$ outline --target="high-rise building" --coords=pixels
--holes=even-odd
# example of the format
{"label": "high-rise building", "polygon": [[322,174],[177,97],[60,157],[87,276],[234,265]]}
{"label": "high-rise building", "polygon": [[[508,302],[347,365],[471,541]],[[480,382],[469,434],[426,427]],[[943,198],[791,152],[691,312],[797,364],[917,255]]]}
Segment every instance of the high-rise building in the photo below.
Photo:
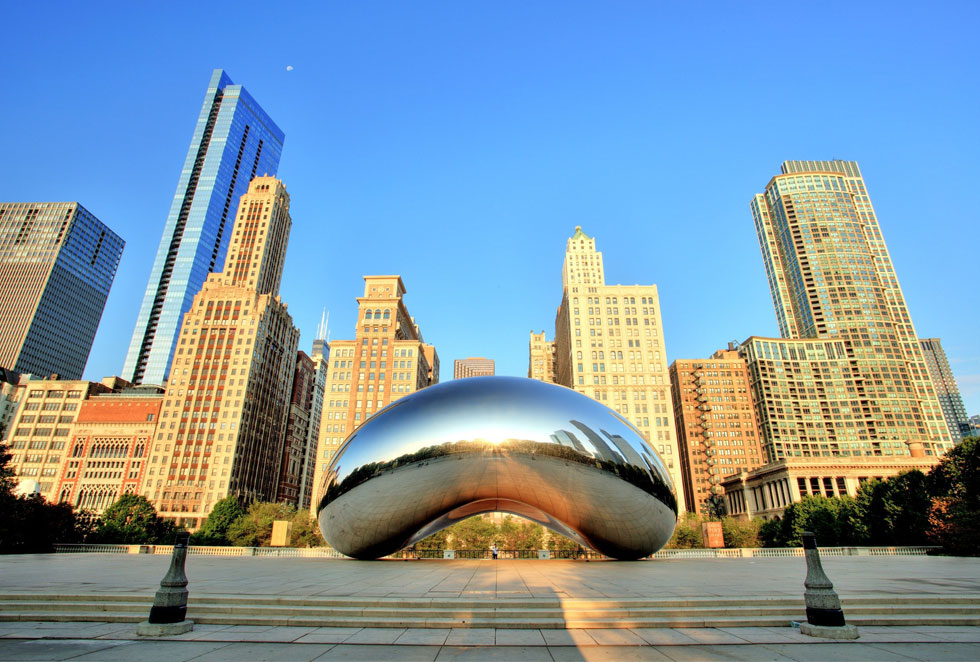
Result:
{"label": "high-rise building", "polygon": [[493,359],[489,359],[482,357],[469,357],[465,359],[456,359],[454,363],[454,379],[459,379],[468,377],[485,376],[493,376],[495,373],[495,363]]}
{"label": "high-rise building", "polygon": [[137,493],[146,467],[147,451],[155,433],[163,400],[163,388],[156,386],[133,387],[123,380],[109,378],[102,383],[112,387],[113,391],[96,394],[81,402],[78,413],[70,432],[70,440],[64,452],[57,487],[52,491],[59,502],[64,502],[98,515],[125,493]]}
{"label": "high-rise building", "polygon": [[897,453],[939,455],[952,445],[903,296],[858,165],[850,161],[788,161],[751,204],[782,339],[750,338],[740,348],[749,365],[765,448],[771,461],[794,456],[877,455]]}
{"label": "high-rise building", "polygon": [[974,415],[969,418],[969,432],[968,437],[980,437],[980,414]]}
{"label": "high-rise building", "polygon": [[539,335],[531,331],[529,342],[529,359],[528,378],[536,379],[550,383],[555,383],[555,345],[553,341],[548,341],[543,330]]}
{"label": "high-rise building", "polygon": [[304,451],[303,468],[301,473],[299,493],[299,509],[311,510],[316,466],[316,456],[324,404],[324,394],[329,368],[330,347],[327,341],[327,320],[325,312],[313,343],[311,358],[314,368],[310,419]]}
{"label": "high-rise building", "polygon": [[726,476],[752,470],[766,463],[755,421],[756,416],[747,366],[731,344],[728,349],[716,351],[709,359],[679,359],[670,365],[671,389],[679,446],[685,498],[689,510],[698,514],[712,514],[707,502],[714,497],[720,506],[724,492],[720,484]]}
{"label": "high-rise building", "polygon": [[434,346],[425,343],[418,326],[410,315],[404,303],[405,288],[399,275],[364,276],[364,296],[358,298],[358,318],[354,340],[335,340],[330,343],[329,367],[324,394],[325,404],[321,419],[312,504],[315,510],[323,488],[324,475],[333,456],[344,439],[377,411],[404,396],[438,382],[439,359]]}
{"label": "high-rise building", "polygon": [[0,203],[0,362],[1,367],[24,374],[29,373],[45,376],[56,374],[65,379],[81,379],[124,246],[124,241],[81,205],[74,203]]}
{"label": "high-rise building", "polygon": [[58,480],[63,475],[64,463],[70,452],[71,430],[79,413],[81,404],[93,395],[112,391],[111,385],[80,380],[36,379],[24,374],[17,386],[22,392],[13,398],[19,403],[7,432],[6,440],[12,456],[9,466],[14,471],[14,479],[19,483],[26,481],[35,483],[35,488],[27,491],[38,493],[49,501],[56,501]]}
{"label": "high-rise building", "polygon": [[216,501],[232,494],[246,500],[274,501],[280,477],[299,333],[278,293],[290,227],[289,197],[282,182],[272,177],[256,177],[241,198],[223,270],[209,275],[183,320],[161,414],[141,492],[154,502],[160,514],[190,528],[197,527]]}
{"label": "high-rise building", "polygon": [[956,444],[963,439],[971,436],[971,426],[958,387],[939,338],[930,338],[919,340],[928,371],[934,387],[952,440]]}
{"label": "high-rise building", "polygon": [[303,478],[304,462],[307,456],[307,443],[314,397],[315,367],[313,360],[303,351],[299,351],[296,359],[286,432],[286,436],[276,500],[298,506],[300,502],[300,489]]}
{"label": "high-rise building", "polygon": [[679,507],[684,508],[682,481],[658,296],[657,285],[605,285],[602,254],[596,250],[595,241],[576,226],[574,235],[568,240],[563,268],[563,297],[556,317],[555,330],[556,382],[593,398],[620,413],[636,427],[666,462],[676,489]]}
{"label": "high-rise building", "polygon": [[234,206],[256,176],[276,174],[285,135],[241,85],[235,85],[221,69],[213,72],[180,177],[151,273],[124,365],[124,376],[134,382],[162,384],[168,375],[183,317],[209,274],[222,265],[234,223]]}

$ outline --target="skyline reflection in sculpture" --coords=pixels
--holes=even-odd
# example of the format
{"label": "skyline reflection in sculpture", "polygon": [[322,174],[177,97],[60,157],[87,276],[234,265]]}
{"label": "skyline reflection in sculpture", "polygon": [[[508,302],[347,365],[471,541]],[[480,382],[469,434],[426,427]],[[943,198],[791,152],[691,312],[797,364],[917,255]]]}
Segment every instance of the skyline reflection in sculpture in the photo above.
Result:
{"label": "skyline reflection in sculpture", "polygon": [[667,542],[676,522],[676,501],[665,464],[634,426],[613,410],[573,390],[535,380],[507,377],[481,377],[457,380],[424,389],[392,403],[363,424],[341,447],[327,472],[318,507],[318,517],[325,539],[340,552],[359,558],[375,558],[393,553],[455,522],[483,512],[506,511],[528,518],[613,558],[636,559],[653,553]]}

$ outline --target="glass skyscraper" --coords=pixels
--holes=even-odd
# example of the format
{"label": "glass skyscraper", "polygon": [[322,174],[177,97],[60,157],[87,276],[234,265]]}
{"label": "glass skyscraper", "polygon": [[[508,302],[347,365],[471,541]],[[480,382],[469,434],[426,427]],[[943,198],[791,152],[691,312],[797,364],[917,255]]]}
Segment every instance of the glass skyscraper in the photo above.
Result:
{"label": "glass skyscraper", "polygon": [[239,198],[248,190],[249,182],[256,176],[276,174],[285,135],[242,86],[234,84],[225,72],[219,69],[213,72],[183,168],[154,263],[124,365],[123,375],[135,383],[163,383],[167,377],[182,319],[208,275],[223,264]]}
{"label": "glass skyscraper", "polygon": [[71,203],[0,203],[0,356],[0,367],[45,377],[56,373],[64,379],[81,379],[124,246],[124,241],[81,205]]}
{"label": "glass skyscraper", "polygon": [[857,162],[836,161],[788,161],[751,204],[782,339],[749,338],[741,347],[749,361],[765,447],[772,461],[790,457],[918,454],[940,455],[951,447],[950,438],[903,295]]}

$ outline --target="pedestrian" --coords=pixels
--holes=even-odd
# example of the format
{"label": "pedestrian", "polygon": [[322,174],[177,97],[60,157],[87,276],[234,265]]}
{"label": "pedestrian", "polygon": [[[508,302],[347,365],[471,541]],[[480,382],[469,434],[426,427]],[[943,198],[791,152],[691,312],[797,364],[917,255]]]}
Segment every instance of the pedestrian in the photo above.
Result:
{"label": "pedestrian", "polygon": [[492,558],[493,560],[497,560],[498,556],[498,548],[494,542],[489,550],[492,552]]}

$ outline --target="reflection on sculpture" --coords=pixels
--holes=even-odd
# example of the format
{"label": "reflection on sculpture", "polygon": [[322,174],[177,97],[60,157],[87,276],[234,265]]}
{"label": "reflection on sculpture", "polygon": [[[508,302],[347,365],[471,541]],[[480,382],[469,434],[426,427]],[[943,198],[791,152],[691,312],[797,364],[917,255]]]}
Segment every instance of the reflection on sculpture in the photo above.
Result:
{"label": "reflection on sculpture", "polygon": [[378,412],[344,442],[327,472],[318,506],[319,525],[327,542],[340,552],[361,559],[377,558],[400,550],[460,520],[483,512],[502,511],[525,517],[613,558],[636,559],[652,554],[668,541],[676,524],[677,504],[665,465],[635,427],[615,411],[570,389],[530,379],[506,377],[477,377],[443,383],[406,396]]}

